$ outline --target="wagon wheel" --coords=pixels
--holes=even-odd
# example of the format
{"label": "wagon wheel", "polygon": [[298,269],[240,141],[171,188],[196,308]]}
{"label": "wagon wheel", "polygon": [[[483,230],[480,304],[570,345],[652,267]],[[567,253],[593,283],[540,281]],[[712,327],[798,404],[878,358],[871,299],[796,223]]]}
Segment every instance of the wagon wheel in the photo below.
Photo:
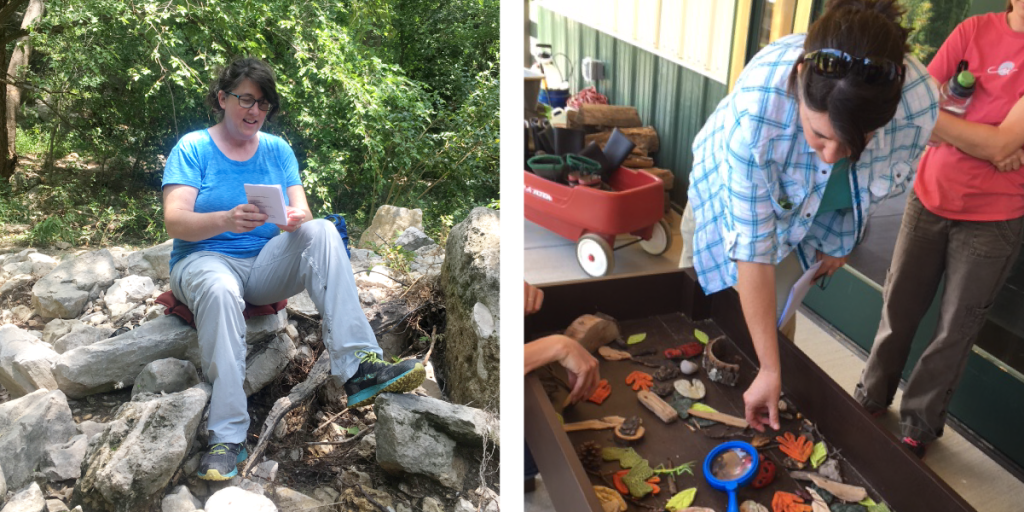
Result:
{"label": "wagon wheel", "polygon": [[653,226],[652,234],[650,240],[641,240],[639,243],[643,250],[652,255],[658,256],[666,252],[670,245],[671,240],[669,224],[662,218],[658,223]]}
{"label": "wagon wheel", "polygon": [[591,276],[596,277],[604,276],[610,274],[614,266],[614,257],[613,250],[609,243],[601,237],[595,234],[585,234],[577,241],[576,248],[577,261],[584,272]]}

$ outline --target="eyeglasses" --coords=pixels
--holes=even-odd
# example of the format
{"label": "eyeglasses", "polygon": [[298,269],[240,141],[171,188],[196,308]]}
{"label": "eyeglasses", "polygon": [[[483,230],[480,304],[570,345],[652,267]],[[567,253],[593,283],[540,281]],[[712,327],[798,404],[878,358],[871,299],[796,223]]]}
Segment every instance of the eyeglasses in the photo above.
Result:
{"label": "eyeglasses", "polygon": [[[235,96],[238,100],[240,108],[249,109],[258,101],[251,95],[240,95],[230,92],[226,92],[227,95]],[[272,104],[268,101],[263,99],[258,102],[259,105],[259,110],[264,111],[270,111],[272,108]]]}
{"label": "eyeglasses", "polygon": [[903,79],[905,72],[905,67],[902,63],[898,64],[885,58],[854,57],[843,51],[835,49],[822,49],[808,53],[803,57],[803,61],[813,63],[811,69],[818,75],[828,78],[841,79],[851,73],[861,78],[865,84],[874,85],[883,84]]}

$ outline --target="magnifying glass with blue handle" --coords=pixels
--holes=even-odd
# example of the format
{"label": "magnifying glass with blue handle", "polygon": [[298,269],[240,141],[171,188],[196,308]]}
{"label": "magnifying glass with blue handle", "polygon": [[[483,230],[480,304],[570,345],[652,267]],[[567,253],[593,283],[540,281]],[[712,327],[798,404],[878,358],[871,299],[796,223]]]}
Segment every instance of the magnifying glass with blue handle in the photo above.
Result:
{"label": "magnifying glass with blue handle", "polygon": [[703,466],[705,478],[712,488],[729,493],[728,512],[739,512],[736,494],[737,489],[751,483],[757,471],[759,458],[756,450],[751,444],[741,441],[728,441],[714,448],[706,457]]}

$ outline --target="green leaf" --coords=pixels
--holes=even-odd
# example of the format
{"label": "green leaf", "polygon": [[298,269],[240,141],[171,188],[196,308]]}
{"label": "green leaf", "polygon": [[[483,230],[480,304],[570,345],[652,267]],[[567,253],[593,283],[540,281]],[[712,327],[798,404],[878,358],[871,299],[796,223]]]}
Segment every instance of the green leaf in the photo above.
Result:
{"label": "green leaf", "polygon": [[705,404],[697,402],[692,405],[690,409],[694,410],[713,413],[717,413],[717,410]]}
{"label": "green leaf", "polygon": [[678,493],[671,498],[665,506],[668,511],[675,512],[687,508],[693,503],[697,489],[695,488],[689,488]]}
{"label": "green leaf", "polygon": [[872,506],[865,507],[868,509],[868,512],[891,512],[889,508],[885,503],[882,503]]}
{"label": "green leaf", "polygon": [[877,506],[877,503],[873,501],[870,497],[868,497],[863,500],[857,503],[866,507],[872,507]]}
{"label": "green leaf", "polygon": [[810,456],[810,460],[812,467],[816,469],[820,464],[824,462],[827,457],[827,449],[823,441],[819,441],[821,442],[816,443]]}
{"label": "green leaf", "polygon": [[637,334],[630,335],[627,341],[628,346],[639,343],[646,339],[646,333],[639,333]]}
{"label": "green leaf", "polygon": [[699,329],[695,329],[694,334],[695,338],[703,344],[707,344],[709,340],[708,335]]}
{"label": "green leaf", "polygon": [[358,427],[354,426],[351,426],[346,429],[347,433],[351,436],[357,435],[360,431]]}

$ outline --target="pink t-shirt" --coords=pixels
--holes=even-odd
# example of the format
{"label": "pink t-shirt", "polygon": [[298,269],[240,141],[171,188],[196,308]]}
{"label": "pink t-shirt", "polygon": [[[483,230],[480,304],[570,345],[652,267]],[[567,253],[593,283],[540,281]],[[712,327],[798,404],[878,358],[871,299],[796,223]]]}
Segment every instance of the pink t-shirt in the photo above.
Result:
{"label": "pink t-shirt", "polygon": [[[959,24],[943,44],[928,67],[929,73],[941,84],[950,79],[962,59],[968,61],[968,69],[976,78],[975,92],[963,118],[969,121],[994,125],[1000,124],[1024,92],[1024,40],[1024,34],[1011,31],[1006,20],[1006,13],[1000,12],[971,17]],[[989,162],[972,157],[948,144],[928,148],[922,158],[913,190],[928,210],[949,219],[975,221],[1000,221],[1024,216],[1024,168],[1011,172],[1001,173]]]}

